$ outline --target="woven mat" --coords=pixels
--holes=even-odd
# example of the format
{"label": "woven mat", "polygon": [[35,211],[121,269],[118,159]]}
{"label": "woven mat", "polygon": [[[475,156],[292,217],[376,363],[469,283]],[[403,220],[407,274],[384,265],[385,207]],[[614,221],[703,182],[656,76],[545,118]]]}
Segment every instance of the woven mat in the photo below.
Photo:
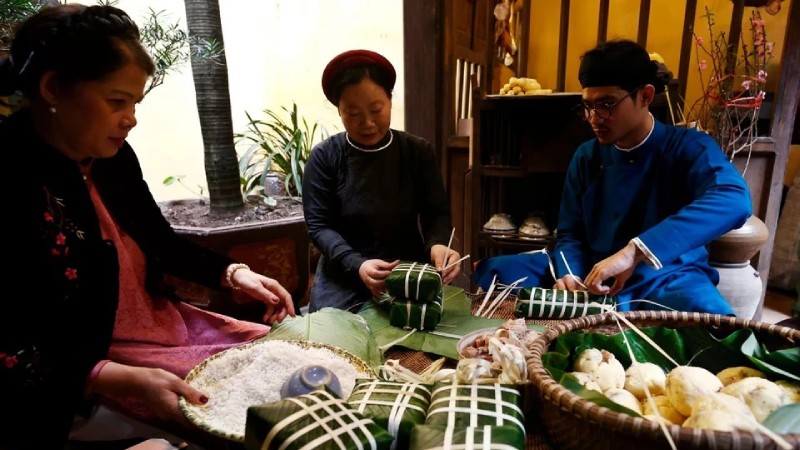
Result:
{"label": "woven mat", "polygon": [[[417,373],[421,372],[441,356],[427,354],[423,352],[395,346],[389,349],[385,354],[386,359],[397,359],[402,366]],[[555,448],[550,446],[542,433],[541,428],[533,414],[526,413],[526,430],[527,434],[525,450],[552,450]],[[503,301],[491,317],[495,319],[514,319],[515,296],[511,295]],[[478,309],[483,299],[482,295],[467,293],[468,297],[472,298],[472,309],[473,315]],[[527,324],[533,324],[547,327],[548,325],[558,322],[550,320],[528,320]],[[447,368],[455,368],[457,362],[449,359],[443,365]],[[534,397],[531,395],[527,395],[529,399]]]}

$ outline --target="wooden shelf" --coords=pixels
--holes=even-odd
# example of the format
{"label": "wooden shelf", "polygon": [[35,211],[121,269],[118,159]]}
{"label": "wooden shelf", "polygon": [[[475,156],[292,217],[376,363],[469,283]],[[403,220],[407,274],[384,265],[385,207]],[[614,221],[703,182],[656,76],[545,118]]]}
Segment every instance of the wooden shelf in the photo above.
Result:
{"label": "wooden shelf", "polygon": [[528,175],[528,172],[524,169],[520,167],[510,166],[502,166],[482,165],[480,171],[481,169],[481,175],[487,176],[506,177],[523,177]]}
{"label": "wooden shelf", "polygon": [[528,237],[515,232],[506,234],[492,233],[484,231],[479,231],[478,236],[478,242],[479,246],[492,247],[502,249],[510,249],[523,251],[528,250],[534,250],[547,247],[554,239],[552,235],[540,237]]}
{"label": "wooden shelf", "polygon": [[480,91],[473,91],[473,117],[471,163],[473,170],[469,188],[471,195],[469,212],[471,228],[467,234],[471,239],[468,245],[474,258],[538,250],[550,246],[554,240],[553,235],[535,238],[514,233],[503,235],[483,231],[482,226],[494,213],[503,212],[521,220],[533,212],[541,212],[551,230],[555,228],[564,176],[575,149],[592,135],[591,129],[573,111],[581,102],[581,93],[561,93],[537,96],[481,96]]}
{"label": "wooden shelf", "polygon": [[553,237],[551,236],[540,239],[531,239],[520,237],[517,233],[513,233],[505,237],[498,236],[493,233],[488,233],[481,230],[478,234],[478,242],[473,259],[477,260],[497,255],[512,254],[538,250],[549,247],[553,241]]}

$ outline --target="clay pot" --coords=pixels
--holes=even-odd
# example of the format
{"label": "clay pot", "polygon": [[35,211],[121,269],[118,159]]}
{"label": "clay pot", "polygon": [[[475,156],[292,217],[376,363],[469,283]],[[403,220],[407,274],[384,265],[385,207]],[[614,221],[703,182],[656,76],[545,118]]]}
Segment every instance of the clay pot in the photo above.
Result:
{"label": "clay pot", "polygon": [[766,226],[758,217],[751,215],[742,227],[730,231],[710,243],[709,248],[709,261],[713,262],[733,264],[740,263],[746,263],[759,252],[769,236],[769,232]]}

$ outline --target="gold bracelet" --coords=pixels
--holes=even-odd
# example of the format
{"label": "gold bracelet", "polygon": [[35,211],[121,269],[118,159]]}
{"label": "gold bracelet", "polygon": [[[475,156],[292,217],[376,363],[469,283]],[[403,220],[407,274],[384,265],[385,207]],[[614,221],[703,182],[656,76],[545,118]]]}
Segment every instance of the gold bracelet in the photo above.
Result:
{"label": "gold bracelet", "polygon": [[250,268],[247,264],[239,263],[233,263],[228,266],[226,270],[225,278],[227,283],[229,287],[235,290],[241,289],[239,287],[234,285],[233,276],[236,271],[240,269],[245,269],[250,270]]}

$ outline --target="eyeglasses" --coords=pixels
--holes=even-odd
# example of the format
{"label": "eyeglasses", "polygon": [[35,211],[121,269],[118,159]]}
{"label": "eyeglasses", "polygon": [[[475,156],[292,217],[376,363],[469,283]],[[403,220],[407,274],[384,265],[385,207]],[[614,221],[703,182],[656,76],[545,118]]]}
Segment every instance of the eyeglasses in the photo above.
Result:
{"label": "eyeglasses", "polygon": [[606,120],[610,118],[615,107],[627,98],[633,96],[641,87],[637,87],[618,100],[612,103],[600,102],[593,105],[590,105],[584,102],[580,105],[576,105],[576,112],[582,120],[586,121],[590,120],[592,113],[602,120]]}

